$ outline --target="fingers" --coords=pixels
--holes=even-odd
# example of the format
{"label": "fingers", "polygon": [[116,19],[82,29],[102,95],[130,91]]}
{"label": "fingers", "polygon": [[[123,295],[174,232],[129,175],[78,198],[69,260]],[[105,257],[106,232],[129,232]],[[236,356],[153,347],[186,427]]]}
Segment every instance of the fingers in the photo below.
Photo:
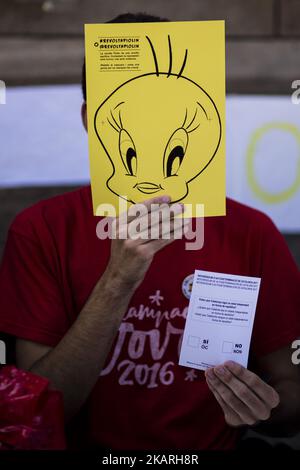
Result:
{"label": "fingers", "polygon": [[169,238],[161,238],[153,240],[149,240],[145,245],[145,246],[150,248],[154,254],[164,247],[170,244],[176,240],[176,239],[181,238],[183,234],[187,233],[188,229],[189,229],[188,225],[188,221],[184,221],[184,224],[183,229],[181,226],[176,228],[169,233],[167,233],[168,237]]}
{"label": "fingers", "polygon": [[[183,233],[187,233],[186,226],[190,224],[190,219],[184,219],[178,216],[184,212],[184,204],[177,204],[169,205],[164,202],[171,199],[167,197],[161,198],[155,198],[148,200],[141,204],[141,208],[140,215],[133,217],[128,217],[120,216],[115,222],[117,229],[115,238],[122,239],[128,239],[135,240],[137,244],[149,243],[153,240],[161,239],[162,238],[167,240],[179,238],[182,238]],[[135,210],[140,206],[136,203]],[[147,212],[145,214],[145,208]]]}
{"label": "fingers", "polygon": [[243,401],[239,397],[234,394],[232,390],[225,385],[215,374],[214,370],[210,369],[206,374],[207,381],[208,385],[211,385],[219,394],[225,403],[232,409],[234,413],[238,415],[242,423],[249,425],[253,425],[259,419],[254,416],[252,412]]}
{"label": "fingers", "polygon": [[[142,203],[134,204],[135,208],[138,208],[138,206],[141,206],[141,210],[144,214],[145,210],[149,213],[152,212],[159,210],[160,205],[165,204],[170,204],[171,200],[172,199],[168,196],[162,196],[160,197],[156,197],[140,202]],[[133,220],[138,216],[134,215],[131,215],[132,210],[130,207],[127,213],[127,221],[129,222]],[[123,213],[119,216],[122,220],[122,215],[124,215]]]}
{"label": "fingers", "polygon": [[180,204],[174,204],[170,206],[166,204],[164,204],[152,212],[137,218],[130,222],[128,229],[129,237],[135,239],[148,240],[162,238],[170,238],[170,234],[178,227],[184,227],[184,219],[175,217],[184,212],[184,206]]}
{"label": "fingers", "polygon": [[181,238],[189,229],[190,220],[180,217],[176,218],[176,216],[182,214],[185,207],[181,204],[176,204],[170,205],[170,197],[162,197],[150,199],[141,204],[139,209],[138,204],[131,206],[133,216],[130,215],[130,210],[126,213],[121,214],[118,218],[114,219],[112,225],[112,247],[108,270],[114,277],[118,277],[121,281],[134,286],[138,285],[144,277],[152,261],[154,255],[161,249],[171,243],[176,239]]}
{"label": "fingers", "polygon": [[237,414],[242,424],[253,425],[258,421],[267,420],[270,416],[272,409],[276,407],[279,403],[279,397],[277,393],[274,389],[264,382],[255,374],[236,363],[229,361],[223,365],[207,370],[205,374],[208,386],[211,389],[226,415],[227,422],[237,423]]}
{"label": "fingers", "polygon": [[239,398],[240,402],[241,401],[245,404],[248,410],[250,410],[252,416],[256,417],[257,419],[264,420],[269,418],[271,409],[268,405],[259,399],[255,392],[255,388],[251,389],[245,383],[241,381],[234,375],[225,367],[218,367],[214,369],[216,376]]}
{"label": "fingers", "polygon": [[152,231],[154,236],[153,237],[154,239],[159,238],[166,239],[175,238],[174,235],[176,233],[181,235],[182,233],[183,228],[188,226],[190,222],[190,219],[177,218],[175,219],[167,220],[169,219],[163,220],[157,227],[156,225],[156,230],[151,230],[151,237],[152,235]]}
{"label": "fingers", "polygon": [[[148,219],[150,213],[153,214],[159,211],[162,205],[167,205],[170,201],[170,197],[165,196],[163,197],[158,197],[147,200],[143,202],[130,207],[128,211],[124,213],[119,214],[119,218],[118,216],[113,222],[115,233],[116,231],[117,237],[115,238],[124,239],[128,238],[128,230],[130,222],[140,218],[145,217]],[[131,215],[132,209],[134,206],[134,215]],[[140,210],[141,215],[135,215]]]}
{"label": "fingers", "polygon": [[244,383],[258,395],[258,397],[273,408],[277,407],[279,403],[280,399],[278,393],[272,387],[267,384],[255,374],[237,363],[232,361],[225,362],[225,367],[237,378]]}
{"label": "fingers", "polygon": [[232,426],[239,426],[243,425],[243,423],[239,415],[227,404],[219,393],[213,386],[211,383],[207,382],[207,385],[214,395],[217,401],[221,407],[224,413],[224,415],[226,422]]}
{"label": "fingers", "polygon": [[[145,241],[135,240],[129,239],[125,240],[124,247],[126,247],[126,251],[130,253],[130,257],[138,257],[145,260],[150,260],[160,250],[171,243],[177,238],[181,238],[182,234],[182,227],[177,227],[179,228],[175,228],[168,239],[161,238],[156,240],[149,240],[143,243]],[[183,234],[187,232],[189,228],[186,222],[183,230]]]}

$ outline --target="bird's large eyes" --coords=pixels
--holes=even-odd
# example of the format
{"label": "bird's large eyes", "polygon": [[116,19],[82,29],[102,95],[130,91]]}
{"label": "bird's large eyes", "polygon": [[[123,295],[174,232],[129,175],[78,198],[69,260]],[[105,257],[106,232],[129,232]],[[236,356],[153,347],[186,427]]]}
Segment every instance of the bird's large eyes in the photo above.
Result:
{"label": "bird's large eyes", "polygon": [[119,149],[121,158],[126,170],[129,175],[135,176],[137,169],[137,158],[135,146],[133,141],[129,134],[125,129],[121,129],[119,136]]}
{"label": "bird's large eyes", "polygon": [[185,129],[181,128],[175,131],[172,135],[168,142],[165,150],[164,159],[164,171],[165,177],[175,176],[177,173],[182,163],[186,150],[188,143],[188,134]]}

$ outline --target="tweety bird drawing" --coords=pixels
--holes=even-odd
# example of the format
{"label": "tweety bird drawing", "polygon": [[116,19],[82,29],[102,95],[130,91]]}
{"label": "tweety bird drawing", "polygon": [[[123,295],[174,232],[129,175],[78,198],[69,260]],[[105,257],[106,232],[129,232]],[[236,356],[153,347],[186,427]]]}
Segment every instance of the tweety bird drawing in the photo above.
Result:
{"label": "tweety bird drawing", "polygon": [[166,70],[160,70],[157,55],[150,37],[146,36],[149,46],[149,53],[153,55],[154,69],[126,81],[112,91],[96,110],[94,117],[94,127],[97,137],[112,165],[112,172],[106,182],[107,189],[134,204],[150,197],[166,195],[171,197],[172,202],[182,201],[189,194],[189,183],[200,176],[212,162],[217,153],[220,144],[222,133],[221,119],[216,105],[209,93],[193,80],[183,74],[189,57],[187,48],[179,71],[173,71],[173,54],[170,34],[168,38],[169,63]]}

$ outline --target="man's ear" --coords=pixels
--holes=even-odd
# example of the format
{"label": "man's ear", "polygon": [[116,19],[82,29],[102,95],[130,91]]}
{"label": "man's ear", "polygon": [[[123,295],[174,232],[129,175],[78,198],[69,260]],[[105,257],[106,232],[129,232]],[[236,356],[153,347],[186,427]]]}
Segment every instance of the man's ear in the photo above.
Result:
{"label": "man's ear", "polygon": [[81,111],[82,122],[84,127],[86,131],[88,130],[87,127],[87,108],[85,100],[82,104]]}

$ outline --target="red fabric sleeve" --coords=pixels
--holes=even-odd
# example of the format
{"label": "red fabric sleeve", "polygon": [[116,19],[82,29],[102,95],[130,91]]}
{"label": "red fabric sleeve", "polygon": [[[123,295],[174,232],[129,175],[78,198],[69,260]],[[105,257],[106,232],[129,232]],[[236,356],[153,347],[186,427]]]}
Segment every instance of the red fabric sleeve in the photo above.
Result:
{"label": "red fabric sleeve", "polygon": [[300,272],[295,262],[283,237],[270,219],[266,217],[263,232],[261,244],[261,284],[252,338],[252,350],[255,356],[265,355],[288,345],[296,338],[300,336]]}
{"label": "red fabric sleeve", "polygon": [[63,295],[53,269],[49,266],[50,252],[48,259],[45,255],[50,249],[45,242],[41,243],[15,231],[10,229],[0,269],[0,331],[18,337],[54,347],[69,328],[64,303]]}

